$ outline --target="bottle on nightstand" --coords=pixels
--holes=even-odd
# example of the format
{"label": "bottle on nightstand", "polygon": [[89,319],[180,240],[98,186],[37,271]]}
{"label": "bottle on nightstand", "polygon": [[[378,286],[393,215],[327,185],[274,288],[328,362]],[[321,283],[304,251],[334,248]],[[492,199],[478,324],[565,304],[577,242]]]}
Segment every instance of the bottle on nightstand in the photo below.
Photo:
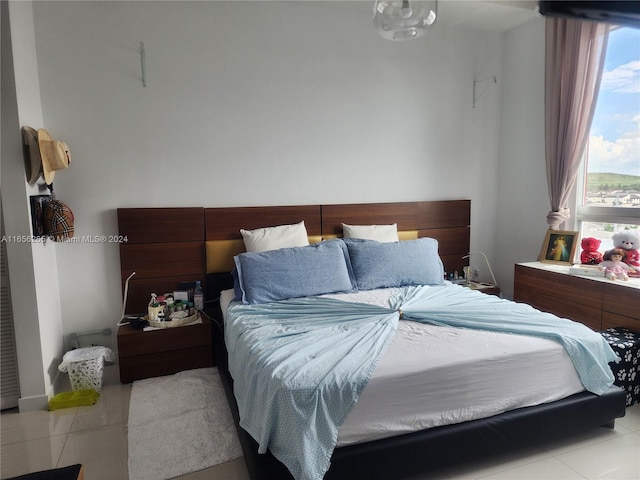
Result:
{"label": "bottle on nightstand", "polygon": [[194,307],[196,311],[202,311],[204,308],[204,297],[203,292],[200,281],[196,281],[196,284],[194,292]]}

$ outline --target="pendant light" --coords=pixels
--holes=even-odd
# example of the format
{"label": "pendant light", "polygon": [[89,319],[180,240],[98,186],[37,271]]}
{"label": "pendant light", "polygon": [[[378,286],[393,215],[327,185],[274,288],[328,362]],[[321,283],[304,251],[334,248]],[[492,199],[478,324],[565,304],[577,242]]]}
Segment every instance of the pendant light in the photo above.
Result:
{"label": "pendant light", "polygon": [[437,0],[376,0],[374,4],[374,13],[373,22],[376,29],[382,37],[391,40],[405,40],[417,38],[423,35],[426,30],[434,25],[437,15]]}

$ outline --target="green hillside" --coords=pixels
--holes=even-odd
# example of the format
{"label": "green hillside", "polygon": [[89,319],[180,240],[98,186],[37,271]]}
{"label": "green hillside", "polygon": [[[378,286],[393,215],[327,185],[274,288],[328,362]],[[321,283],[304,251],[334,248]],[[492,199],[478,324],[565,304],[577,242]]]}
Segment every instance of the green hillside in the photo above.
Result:
{"label": "green hillside", "polygon": [[636,190],[640,191],[640,176],[611,173],[589,173],[587,176],[587,191],[593,191],[631,190]]}

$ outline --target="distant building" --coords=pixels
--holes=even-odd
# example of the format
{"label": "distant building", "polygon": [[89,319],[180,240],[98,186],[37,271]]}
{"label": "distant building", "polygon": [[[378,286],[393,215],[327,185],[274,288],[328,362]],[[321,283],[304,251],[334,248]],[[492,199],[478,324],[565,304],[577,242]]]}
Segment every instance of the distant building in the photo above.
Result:
{"label": "distant building", "polygon": [[586,204],[589,205],[610,206],[623,207],[640,207],[640,191],[634,190],[619,190],[608,192],[604,191],[596,192],[588,192],[586,195]]}

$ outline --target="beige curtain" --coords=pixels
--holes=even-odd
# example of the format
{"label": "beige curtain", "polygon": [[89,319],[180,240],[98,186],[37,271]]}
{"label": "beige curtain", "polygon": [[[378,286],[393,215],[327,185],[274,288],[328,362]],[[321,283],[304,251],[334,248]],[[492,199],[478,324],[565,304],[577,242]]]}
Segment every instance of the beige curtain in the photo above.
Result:
{"label": "beige curtain", "polygon": [[545,84],[545,147],[548,185],[551,204],[551,210],[546,218],[550,228],[555,229],[569,218],[568,197],[575,183],[577,171],[583,156],[593,116],[603,68],[609,29],[608,25],[603,23],[562,18],[548,17],[546,21]]}

